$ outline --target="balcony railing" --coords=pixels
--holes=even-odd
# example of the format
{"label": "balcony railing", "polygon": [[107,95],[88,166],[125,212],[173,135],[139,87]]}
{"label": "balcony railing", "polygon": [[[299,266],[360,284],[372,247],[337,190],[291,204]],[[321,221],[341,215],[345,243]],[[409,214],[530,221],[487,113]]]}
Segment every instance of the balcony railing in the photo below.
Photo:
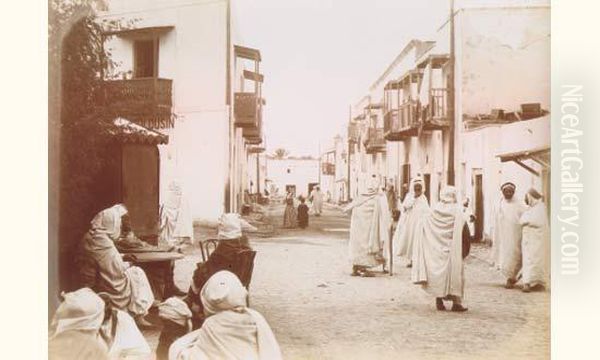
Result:
{"label": "balcony railing", "polygon": [[365,143],[366,149],[368,153],[384,152],[386,148],[386,141],[384,137],[384,128],[374,128],[372,127],[368,129],[367,136]]}
{"label": "balcony railing", "polygon": [[335,174],[335,164],[326,162],[325,162],[323,163],[322,164],[322,173],[323,175],[327,175],[334,176]]}
{"label": "balcony railing", "polygon": [[428,106],[422,107],[420,117],[425,129],[438,129],[449,125],[448,113],[447,90],[446,88],[434,88],[430,90]]}
{"label": "balcony railing", "polygon": [[174,125],[172,110],[172,80],[168,79],[154,78],[138,78],[140,79],[120,80],[108,80],[104,81],[104,97],[105,105],[118,116],[120,116],[149,128],[172,128]]}
{"label": "balcony railing", "polygon": [[239,92],[234,94],[234,105],[235,125],[239,127],[256,127],[262,114],[261,108],[262,100],[254,93]]}

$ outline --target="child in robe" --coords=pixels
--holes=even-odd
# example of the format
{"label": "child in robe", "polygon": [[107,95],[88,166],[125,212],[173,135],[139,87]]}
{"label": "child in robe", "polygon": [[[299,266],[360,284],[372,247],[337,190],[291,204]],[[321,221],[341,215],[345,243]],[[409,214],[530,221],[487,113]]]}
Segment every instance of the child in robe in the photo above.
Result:
{"label": "child in robe", "polygon": [[308,211],[309,213],[309,209],[305,202],[306,201],[304,197],[300,197],[300,202],[302,203],[298,206],[297,213],[298,213],[297,218],[298,222],[298,226],[303,229],[307,227],[308,226],[309,216]]}

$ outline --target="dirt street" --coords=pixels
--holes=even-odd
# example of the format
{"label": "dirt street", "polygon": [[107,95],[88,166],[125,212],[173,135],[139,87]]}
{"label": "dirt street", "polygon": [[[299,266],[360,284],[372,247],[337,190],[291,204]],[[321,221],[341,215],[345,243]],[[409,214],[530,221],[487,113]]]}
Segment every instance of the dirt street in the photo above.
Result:
{"label": "dirt street", "polygon": [[[465,313],[440,312],[435,310],[434,299],[409,281],[410,272],[400,258],[395,258],[394,276],[379,274],[374,278],[351,277],[347,253],[347,244],[349,233],[349,217],[333,207],[327,207],[322,217],[311,216],[309,229],[277,230],[275,237],[250,239],[257,253],[250,293],[251,306],[262,313],[270,324],[279,342],[285,359],[413,359],[424,358],[447,359],[547,359],[550,353],[549,292],[524,294],[519,289],[507,290],[503,288],[504,278],[483,261],[488,249],[476,246],[467,260],[465,269],[466,287],[464,303],[470,310]],[[195,264],[199,259],[199,252],[193,251],[185,259],[178,261],[176,268],[176,281],[183,289],[188,287]],[[270,208],[270,216],[277,228],[281,226],[283,206],[275,205]],[[155,346],[157,333],[147,333],[150,342]]]}

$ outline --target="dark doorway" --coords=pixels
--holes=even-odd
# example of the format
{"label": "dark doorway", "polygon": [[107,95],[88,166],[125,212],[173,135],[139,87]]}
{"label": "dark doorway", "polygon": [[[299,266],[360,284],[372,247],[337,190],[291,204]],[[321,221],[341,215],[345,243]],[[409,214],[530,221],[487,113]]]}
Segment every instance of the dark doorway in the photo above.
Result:
{"label": "dark doorway", "polygon": [[475,228],[474,241],[481,241],[483,238],[484,211],[483,185],[483,174],[475,174],[474,192],[475,216]]}
{"label": "dark doorway", "polygon": [[308,186],[308,196],[310,196],[311,192],[313,189],[315,187],[319,185],[319,183],[309,183]]}
{"label": "dark doorway", "polygon": [[425,187],[424,192],[426,197],[429,204],[431,204],[431,196],[430,198],[431,190],[431,175],[429,174],[424,174],[423,177],[423,179]]}
{"label": "dark doorway", "polygon": [[401,185],[400,192],[400,197],[403,201],[405,196],[409,189],[410,181],[410,164],[403,164],[402,167],[401,182],[400,187]]}

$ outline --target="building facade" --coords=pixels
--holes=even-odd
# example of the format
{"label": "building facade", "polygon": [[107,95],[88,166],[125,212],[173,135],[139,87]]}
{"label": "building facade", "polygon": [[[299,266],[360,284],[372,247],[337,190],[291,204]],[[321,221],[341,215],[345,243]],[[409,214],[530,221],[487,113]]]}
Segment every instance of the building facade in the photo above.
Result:
{"label": "building facade", "polygon": [[471,209],[476,216],[476,239],[490,238],[493,213],[501,195],[499,187],[505,180],[517,184],[517,196],[521,199],[528,188],[535,187],[548,195],[550,174],[549,164],[550,46],[550,8],[548,4],[514,1],[508,6],[487,5],[483,3],[455,9],[453,21],[446,21],[438,30],[434,40],[411,40],[368,90],[366,95],[353,106],[351,119],[348,125],[348,146],[355,150],[350,155],[350,194],[355,197],[366,177],[376,175],[382,184],[394,184],[401,199],[406,194],[411,177],[420,176],[424,179],[425,194],[431,204],[437,203],[442,185],[453,184],[458,188],[461,199],[469,198]]}
{"label": "building facade", "polygon": [[241,46],[238,42],[239,31],[231,15],[233,2],[228,0],[152,1],[110,0],[107,11],[101,14],[100,20],[117,20],[121,25],[118,29],[110,28],[105,33],[105,46],[110,53],[115,66],[104,76],[114,109],[122,117],[168,135],[170,140],[168,144],[160,146],[160,198],[161,204],[170,183],[177,182],[186,194],[193,219],[215,219],[225,211],[239,211],[247,185],[249,154],[262,152],[262,107],[264,103],[261,91],[262,76],[259,71],[260,54],[258,50]]}

